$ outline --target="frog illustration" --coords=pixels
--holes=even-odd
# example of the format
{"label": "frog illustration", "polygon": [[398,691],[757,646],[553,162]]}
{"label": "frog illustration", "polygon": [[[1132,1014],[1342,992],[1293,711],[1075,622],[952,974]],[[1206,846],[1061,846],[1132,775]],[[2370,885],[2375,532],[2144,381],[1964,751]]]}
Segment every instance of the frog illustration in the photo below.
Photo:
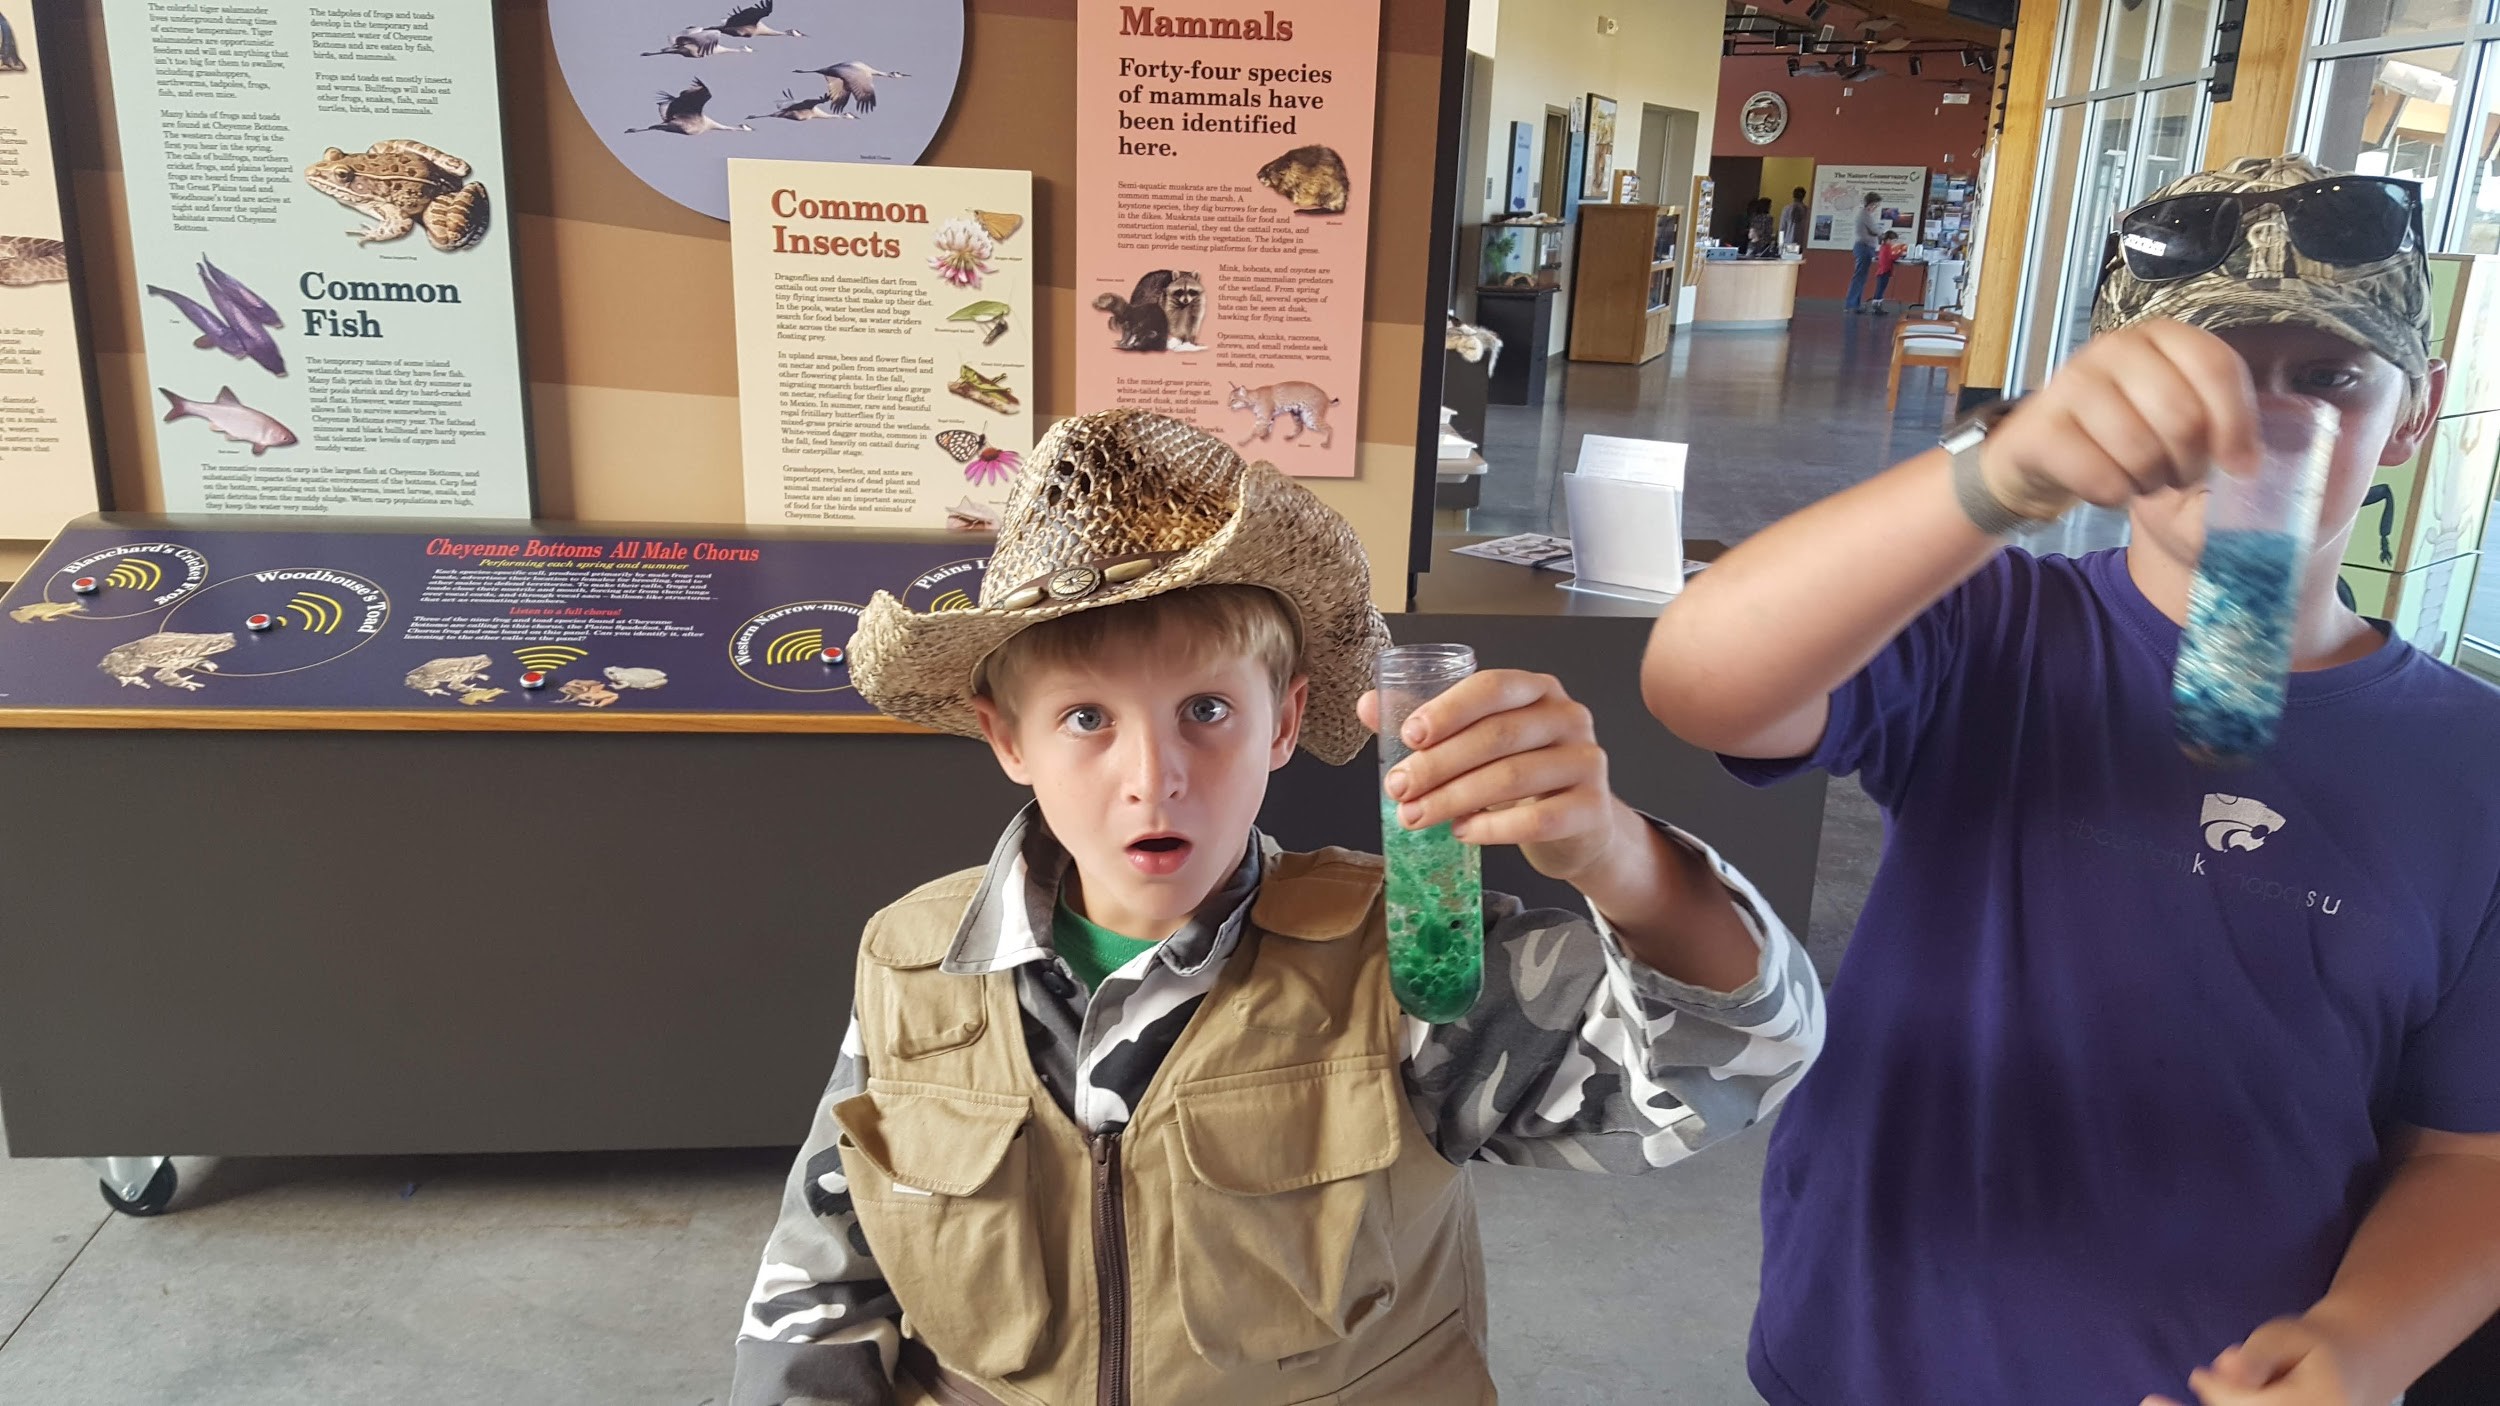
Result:
{"label": "frog illustration", "polygon": [[631,690],[645,690],[663,688],[668,683],[668,677],[664,671],[653,668],[610,666],[603,671],[613,688]]}
{"label": "frog illustration", "polygon": [[564,700],[589,708],[607,707],[617,702],[620,695],[605,684],[592,679],[576,679],[565,682],[559,691]]}
{"label": "frog illustration", "polygon": [[472,687],[460,694],[460,701],[463,705],[475,706],[487,703],[504,695],[508,691],[500,688],[476,688]]}
{"label": "frog illustration", "polygon": [[437,696],[472,693],[477,690],[471,681],[485,676],[492,666],[488,655],[433,659],[409,672],[405,678],[405,685],[422,693]]}
{"label": "frog illustration", "polygon": [[16,608],[10,612],[12,619],[22,623],[57,620],[85,613],[85,604],[81,601],[40,601]]}
{"label": "frog illustration", "polygon": [[106,655],[98,666],[124,686],[150,687],[143,674],[148,674],[160,683],[187,690],[200,690],[204,684],[188,675],[187,670],[218,671],[210,657],[234,649],[237,640],[232,633],[206,634],[160,632],[115,648]]}
{"label": "frog illustration", "polygon": [[435,249],[450,252],[471,247],[484,239],[491,219],[486,186],[467,180],[473,168],[467,161],[416,140],[395,139],[374,142],[365,153],[349,153],[332,146],[303,172],[309,186],[370,217],[374,224],[351,232],[363,243],[397,240],[421,225]]}

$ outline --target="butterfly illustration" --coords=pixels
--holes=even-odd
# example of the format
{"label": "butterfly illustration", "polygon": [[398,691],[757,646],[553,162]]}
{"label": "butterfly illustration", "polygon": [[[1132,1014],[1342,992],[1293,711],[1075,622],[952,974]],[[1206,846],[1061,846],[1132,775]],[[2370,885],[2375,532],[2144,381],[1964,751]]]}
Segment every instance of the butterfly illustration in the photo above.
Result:
{"label": "butterfly illustration", "polygon": [[995,242],[1003,242],[1015,234],[1024,222],[1024,217],[1017,214],[986,211],[976,209],[973,213],[977,221]]}
{"label": "butterfly illustration", "polygon": [[1018,453],[989,445],[983,433],[961,429],[951,429],[936,433],[936,442],[958,463],[964,465],[966,478],[976,484],[989,484],[1006,481],[1020,466],[1021,459]]}

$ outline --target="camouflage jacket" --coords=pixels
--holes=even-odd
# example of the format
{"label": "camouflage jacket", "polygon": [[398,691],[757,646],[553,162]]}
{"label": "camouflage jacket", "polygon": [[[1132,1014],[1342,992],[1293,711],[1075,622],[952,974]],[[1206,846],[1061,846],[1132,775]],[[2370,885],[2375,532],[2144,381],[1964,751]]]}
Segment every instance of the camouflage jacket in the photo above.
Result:
{"label": "camouflage jacket", "polygon": [[[1484,993],[1469,1016],[1447,1025],[1406,1022],[1404,1080],[1413,1115],[1447,1158],[1629,1174],[1667,1166],[1761,1119],[1784,1097],[1821,1047],[1822,991],[1802,949],[1748,880],[1696,839],[1663,825],[1662,830],[1711,864],[1762,949],[1755,977],[1737,992],[1716,993],[1672,980],[1628,958],[1602,921],[1486,895]],[[1254,831],[1237,872],[1179,932],[1109,975],[1089,997],[1050,948],[1056,901],[1069,859],[1030,807],[1003,835],[942,969],[969,976],[1014,968],[1030,1061],[1051,1095],[1093,1133],[1120,1129],[1232,953],[1256,892],[1269,842]],[[868,1077],[854,1020],[791,1177],[740,1327],[731,1406],[891,1402],[901,1314],[852,1212],[829,1109],[864,1089]]]}

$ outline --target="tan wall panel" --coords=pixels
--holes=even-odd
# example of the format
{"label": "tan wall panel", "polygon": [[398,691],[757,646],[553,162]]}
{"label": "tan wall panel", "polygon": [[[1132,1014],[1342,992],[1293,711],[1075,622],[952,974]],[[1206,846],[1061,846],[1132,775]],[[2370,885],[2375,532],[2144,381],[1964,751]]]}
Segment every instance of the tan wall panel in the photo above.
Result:
{"label": "tan wall panel", "polygon": [[[544,0],[498,0],[509,169],[500,198],[512,221],[542,509],[551,517],[733,522],[743,515],[726,228],[651,191],[611,154],[572,100],[554,53]],[[1361,418],[1340,431],[1361,436],[1360,479],[1311,482],[1356,525],[1373,555],[1376,593],[1386,609],[1402,605],[1422,356],[1440,294],[1426,286],[1444,13],[1442,0],[1385,0]],[[1043,421],[1073,409],[1073,340],[1098,324],[1074,303],[1075,0],[972,0],[963,78],[947,123],[925,161],[1035,172],[1036,346],[1044,350],[1030,403]],[[107,448],[119,503],[141,511],[161,504],[155,460],[153,388],[146,383],[100,0],[61,5],[60,49],[84,55],[63,69],[65,102],[91,119],[73,125],[65,149],[81,223]],[[34,544],[0,543],[0,577],[13,576]]]}
{"label": "tan wall panel", "polygon": [[2255,2],[2248,7],[2232,101],[2214,106],[2208,134],[2206,166],[2216,166],[2244,157],[2282,155],[2290,146],[2308,9],[2305,4]]}

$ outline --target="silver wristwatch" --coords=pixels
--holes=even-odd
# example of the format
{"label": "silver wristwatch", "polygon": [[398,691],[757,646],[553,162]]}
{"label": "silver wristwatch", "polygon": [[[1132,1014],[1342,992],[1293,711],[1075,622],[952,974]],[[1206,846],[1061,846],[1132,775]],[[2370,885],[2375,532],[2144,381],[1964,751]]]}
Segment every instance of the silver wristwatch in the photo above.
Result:
{"label": "silver wristwatch", "polygon": [[1988,536],[2007,537],[2042,524],[2042,520],[2017,512],[2000,500],[1988,486],[1981,471],[1981,454],[1986,439],[1993,427],[2012,411],[2015,401],[2002,400],[1984,405],[1949,429],[1938,443],[1951,457],[1952,479],[1958,503],[1973,525]]}

